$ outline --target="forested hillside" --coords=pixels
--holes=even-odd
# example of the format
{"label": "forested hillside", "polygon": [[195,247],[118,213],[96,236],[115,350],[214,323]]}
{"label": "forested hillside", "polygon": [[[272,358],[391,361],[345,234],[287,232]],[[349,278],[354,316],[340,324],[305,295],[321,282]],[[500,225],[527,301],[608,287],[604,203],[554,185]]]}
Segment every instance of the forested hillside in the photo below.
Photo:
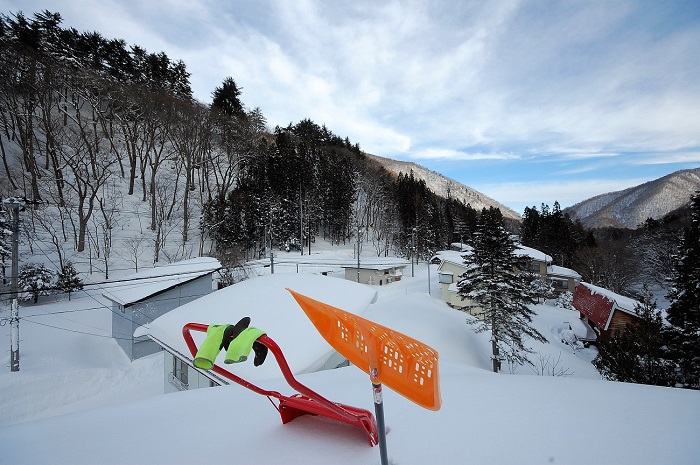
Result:
{"label": "forested hillside", "polygon": [[700,168],[678,171],[649,182],[620,191],[603,194],[580,202],[566,209],[572,217],[580,219],[587,228],[598,228],[613,227],[634,229],[642,226],[647,219],[660,220],[672,211],[688,205],[690,195],[700,188]]}
{"label": "forested hillside", "polygon": [[[32,237],[42,237],[58,256],[57,268],[77,255],[82,263],[99,261],[106,276],[115,251],[135,262],[168,261],[211,253],[231,263],[262,255],[271,246],[291,249],[310,246],[319,235],[336,243],[358,240],[372,245],[373,253],[427,256],[470,233],[477,212],[457,199],[439,197],[411,173],[394,175],[367,157],[355,143],[310,120],[270,129],[260,109],[246,107],[234,79],[228,76],[212,93],[211,105],[193,100],[186,65],[163,54],[90,32],[62,28],[60,14],[46,11],[29,16],[0,15],[0,146],[3,164],[0,191],[3,198],[14,196],[26,199],[29,207],[23,215],[26,234],[23,239],[31,248]],[[139,235],[121,234],[127,217],[137,218]]]}

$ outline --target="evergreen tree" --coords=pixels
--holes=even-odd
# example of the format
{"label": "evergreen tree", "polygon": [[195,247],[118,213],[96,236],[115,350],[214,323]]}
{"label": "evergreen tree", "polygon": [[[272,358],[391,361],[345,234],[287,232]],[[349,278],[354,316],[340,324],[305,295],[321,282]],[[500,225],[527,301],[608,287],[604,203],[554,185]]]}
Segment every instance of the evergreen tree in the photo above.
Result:
{"label": "evergreen tree", "polygon": [[598,354],[592,363],[604,378],[616,381],[665,386],[675,386],[674,366],[670,358],[670,353],[665,340],[665,330],[663,321],[650,292],[645,284],[643,303],[634,307],[639,319],[627,325],[624,330],[617,331],[609,341],[599,343]]}
{"label": "evergreen tree", "polygon": [[39,295],[49,295],[50,291],[53,287],[54,273],[43,264],[32,263],[28,263],[20,269],[18,277],[18,286],[21,292],[28,293],[29,296],[25,300],[33,299],[34,303],[37,303]]}
{"label": "evergreen tree", "polygon": [[554,298],[556,294],[553,286],[551,282],[547,280],[542,278],[540,274],[534,274],[531,278],[530,292],[537,299],[537,303],[540,303],[540,300],[545,301],[548,299]]}
{"label": "evergreen tree", "polygon": [[691,198],[691,209],[692,215],[690,227],[685,228],[679,247],[679,252],[672,280],[673,286],[667,297],[671,303],[668,309],[668,321],[672,325],[671,342],[678,365],[681,386],[691,388],[700,389],[700,191],[696,191]]}
{"label": "evergreen tree", "polygon": [[477,313],[476,332],[491,331],[491,337],[493,356],[493,371],[498,372],[504,358],[511,365],[533,364],[527,358],[526,354],[532,351],[525,346],[525,338],[530,337],[541,342],[548,342],[536,329],[530,326],[534,313],[527,305],[535,303],[530,290],[531,274],[520,270],[527,270],[527,258],[515,254],[516,244],[504,226],[501,211],[492,207],[488,210],[482,210],[471,245],[473,249],[471,253],[464,256],[467,269],[458,283],[458,291],[463,299],[469,299],[477,303],[480,308]]}
{"label": "evergreen tree", "polygon": [[58,275],[56,286],[60,291],[67,293],[70,301],[72,291],[83,290],[84,284],[77,271],[71,262],[67,262],[63,267],[62,271]]}
{"label": "evergreen tree", "polygon": [[540,213],[534,205],[532,208],[526,207],[524,211],[523,220],[520,229],[520,240],[521,244],[530,247],[535,248],[539,248],[539,234],[541,225],[540,222]]}
{"label": "evergreen tree", "polygon": [[227,77],[223,82],[221,86],[216,88],[212,94],[212,108],[221,113],[230,117],[236,117],[241,118],[245,116],[245,111],[242,103],[240,99],[241,90],[240,90],[232,77]]}

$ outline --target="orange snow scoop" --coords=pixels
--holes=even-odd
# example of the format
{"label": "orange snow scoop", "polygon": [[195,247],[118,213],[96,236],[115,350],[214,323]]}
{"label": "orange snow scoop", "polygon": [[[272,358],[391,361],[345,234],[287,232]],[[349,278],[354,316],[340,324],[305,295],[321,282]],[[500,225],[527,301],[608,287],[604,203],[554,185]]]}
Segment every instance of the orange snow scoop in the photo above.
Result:
{"label": "orange snow scoop", "polygon": [[424,408],[437,411],[441,406],[438,369],[438,352],[429,346],[404,334],[345,311],[305,296],[287,288],[319,332],[330,345],[353,364],[380,382]]}

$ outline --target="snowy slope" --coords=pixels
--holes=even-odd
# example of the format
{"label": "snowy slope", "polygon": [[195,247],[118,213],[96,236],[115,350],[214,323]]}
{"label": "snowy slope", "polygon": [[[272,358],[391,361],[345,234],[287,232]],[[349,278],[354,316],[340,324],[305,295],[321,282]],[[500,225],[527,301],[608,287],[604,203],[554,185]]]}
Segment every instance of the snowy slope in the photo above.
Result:
{"label": "snowy slope", "polygon": [[424,181],[429,189],[438,195],[446,198],[448,194],[466,204],[471,204],[472,207],[479,211],[483,208],[495,207],[500,209],[504,217],[522,221],[521,215],[480,192],[415,163],[400,161],[368,154],[368,156],[377,161],[388,170],[398,175],[400,172],[407,176],[412,170],[415,177]]}
{"label": "snowy slope", "polygon": [[691,194],[700,188],[700,168],[696,169],[679,171],[641,185],[616,192],[603,194],[581,202],[567,209],[571,213],[573,218],[579,218],[586,227],[624,227],[634,229],[648,218],[660,219],[668,213],[689,203]]}

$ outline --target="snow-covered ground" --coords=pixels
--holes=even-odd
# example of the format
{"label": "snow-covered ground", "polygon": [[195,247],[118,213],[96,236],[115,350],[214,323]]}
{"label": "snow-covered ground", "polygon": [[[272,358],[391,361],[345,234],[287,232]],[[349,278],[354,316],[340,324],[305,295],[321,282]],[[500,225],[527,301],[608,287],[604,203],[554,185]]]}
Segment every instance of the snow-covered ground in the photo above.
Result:
{"label": "snow-covered ground", "polygon": [[[577,313],[545,305],[536,306],[535,326],[551,343],[533,345],[535,370],[523,366],[511,374],[491,374],[488,334],[475,334],[466,314],[450,309],[441,300],[435,265],[431,266],[429,296],[427,264],[420,263],[412,279],[409,266],[402,281],[375,287],[379,297],[362,315],[429,344],[440,353],[440,380],[443,404],[439,412],[428,411],[386,388],[384,392],[388,455],[392,464],[511,463],[526,464],[559,463],[672,464],[700,463],[700,392],[602,381],[590,362],[596,350],[576,348],[562,341],[581,329]],[[240,464],[305,463],[362,464],[380,463],[379,448],[369,446],[365,434],[357,428],[318,417],[303,416],[285,425],[267,399],[236,385],[163,395],[163,358],[160,353],[130,363],[114,340],[109,338],[111,315],[100,288],[72,295],[72,299],[21,306],[20,373],[9,372],[9,324],[0,328],[1,365],[0,387],[0,463],[109,464],[189,464],[215,461]],[[298,376],[299,380],[331,400],[374,411],[369,377],[354,366]],[[263,387],[290,394],[290,389],[281,378],[259,381]],[[310,342],[303,338],[285,340],[284,350],[303,352]],[[331,280],[343,275],[329,265],[300,266],[302,272],[331,271]],[[318,246],[315,255],[337,256],[353,252]],[[275,274],[290,273],[296,275],[296,265],[275,265]]]}

